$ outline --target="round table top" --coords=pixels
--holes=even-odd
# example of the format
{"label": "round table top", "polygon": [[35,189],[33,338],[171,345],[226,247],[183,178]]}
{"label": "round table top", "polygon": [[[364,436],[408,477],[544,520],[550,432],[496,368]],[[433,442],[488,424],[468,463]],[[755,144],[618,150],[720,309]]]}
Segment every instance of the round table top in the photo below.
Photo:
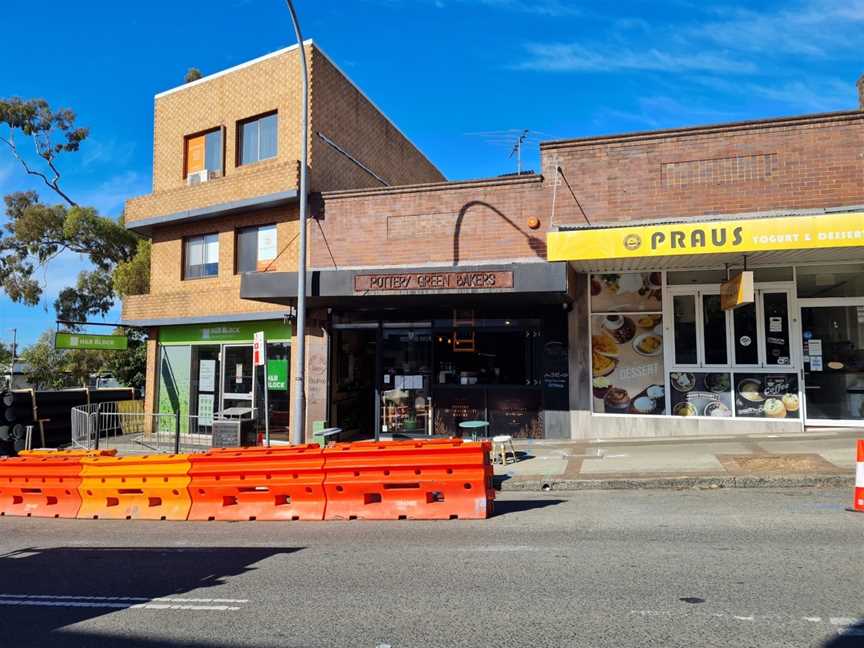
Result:
{"label": "round table top", "polygon": [[486,421],[478,420],[471,420],[458,423],[459,428],[469,428],[467,429],[485,427],[490,424]]}

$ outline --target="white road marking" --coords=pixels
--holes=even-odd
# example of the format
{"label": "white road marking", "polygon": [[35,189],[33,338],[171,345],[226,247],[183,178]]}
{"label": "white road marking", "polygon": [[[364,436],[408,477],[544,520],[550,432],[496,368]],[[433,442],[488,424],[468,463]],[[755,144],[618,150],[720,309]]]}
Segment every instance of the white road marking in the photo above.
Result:
{"label": "white road marking", "polygon": [[235,611],[241,609],[237,604],[248,603],[248,599],[196,598],[161,597],[61,595],[0,593],[0,606],[25,606],[48,607],[84,608],[135,609],[170,610],[223,611]]}
{"label": "white road marking", "polygon": [[148,603],[117,602],[105,601],[92,602],[82,601],[54,601],[30,599],[0,599],[0,606],[25,606],[48,607],[83,608],[141,609],[172,610],[232,611],[240,610],[240,606],[216,605],[191,605]]}
{"label": "white road marking", "polygon": [[832,625],[847,626],[853,625],[856,623],[856,619],[847,617],[830,617],[829,621]]}
{"label": "white road marking", "polygon": [[0,593],[0,598],[25,599],[68,600],[93,601],[130,601],[147,602],[151,601],[162,602],[207,603],[249,603],[248,599],[204,598],[143,597],[127,596],[96,596],[62,595],[22,594],[18,594]]}
{"label": "white road marking", "polygon": [[859,623],[864,623],[864,619],[859,619],[852,617],[833,616],[829,617],[813,616],[792,617],[788,618],[774,614],[757,615],[753,614],[747,615],[737,615],[729,613],[700,611],[694,608],[686,608],[679,610],[631,610],[630,614],[638,615],[644,617],[676,614],[685,615],[705,614],[715,618],[732,619],[737,621],[760,622],[775,622],[780,621],[784,623],[791,621],[804,621],[812,623],[826,623],[838,627],[837,632],[849,636],[864,636],[864,628],[858,627],[852,627]]}

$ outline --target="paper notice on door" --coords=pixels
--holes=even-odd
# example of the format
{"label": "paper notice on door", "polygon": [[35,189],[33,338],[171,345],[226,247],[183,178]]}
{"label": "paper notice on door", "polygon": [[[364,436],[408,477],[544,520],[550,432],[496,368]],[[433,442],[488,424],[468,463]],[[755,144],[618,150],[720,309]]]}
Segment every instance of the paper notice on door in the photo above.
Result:
{"label": "paper notice on door", "polygon": [[198,407],[198,425],[211,426],[213,422],[214,402],[214,396],[211,394],[199,394]]}
{"label": "paper notice on door", "polygon": [[199,390],[203,392],[215,392],[216,360],[201,360],[199,364]]}
{"label": "paper notice on door", "polygon": [[389,373],[388,374],[384,374],[383,379],[383,383],[387,385],[389,385],[391,382],[391,377]]}
{"label": "paper notice on door", "polygon": [[401,390],[405,388],[404,383],[404,376],[400,375],[396,375],[394,378],[394,389]]}
{"label": "paper notice on door", "polygon": [[810,355],[810,369],[812,372],[823,371],[823,367],[822,356],[816,356]]}
{"label": "paper notice on door", "polygon": [[810,356],[822,356],[822,343],[821,339],[810,339],[808,347],[808,351]]}
{"label": "paper notice on door", "polygon": [[243,364],[239,363],[235,365],[235,380],[236,384],[242,384],[243,380]]}
{"label": "paper notice on door", "polygon": [[778,333],[782,332],[783,328],[782,323],[782,317],[769,317],[769,333]]}

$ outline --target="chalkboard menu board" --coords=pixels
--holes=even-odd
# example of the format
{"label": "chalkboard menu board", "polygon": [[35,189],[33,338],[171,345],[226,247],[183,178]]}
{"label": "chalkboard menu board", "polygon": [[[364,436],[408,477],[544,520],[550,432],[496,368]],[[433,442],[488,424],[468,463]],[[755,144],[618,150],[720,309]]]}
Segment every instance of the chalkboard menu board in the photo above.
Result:
{"label": "chalkboard menu board", "polygon": [[549,340],[543,345],[543,364],[542,385],[545,392],[545,409],[569,409],[569,392],[568,388],[569,378],[569,370],[568,347],[563,341]]}

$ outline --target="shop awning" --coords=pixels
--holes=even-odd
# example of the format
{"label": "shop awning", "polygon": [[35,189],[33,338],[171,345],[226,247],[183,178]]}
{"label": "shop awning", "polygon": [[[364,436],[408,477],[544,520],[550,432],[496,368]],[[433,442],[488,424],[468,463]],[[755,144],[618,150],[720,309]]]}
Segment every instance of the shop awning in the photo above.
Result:
{"label": "shop awning", "polygon": [[785,265],[824,261],[860,260],[864,251],[864,211],[799,215],[751,217],[728,220],[717,219],[668,221],[626,226],[585,226],[547,234],[547,260],[552,261],[569,261],[576,270],[595,271],[715,267],[727,264],[740,265],[746,255],[748,265]]}

